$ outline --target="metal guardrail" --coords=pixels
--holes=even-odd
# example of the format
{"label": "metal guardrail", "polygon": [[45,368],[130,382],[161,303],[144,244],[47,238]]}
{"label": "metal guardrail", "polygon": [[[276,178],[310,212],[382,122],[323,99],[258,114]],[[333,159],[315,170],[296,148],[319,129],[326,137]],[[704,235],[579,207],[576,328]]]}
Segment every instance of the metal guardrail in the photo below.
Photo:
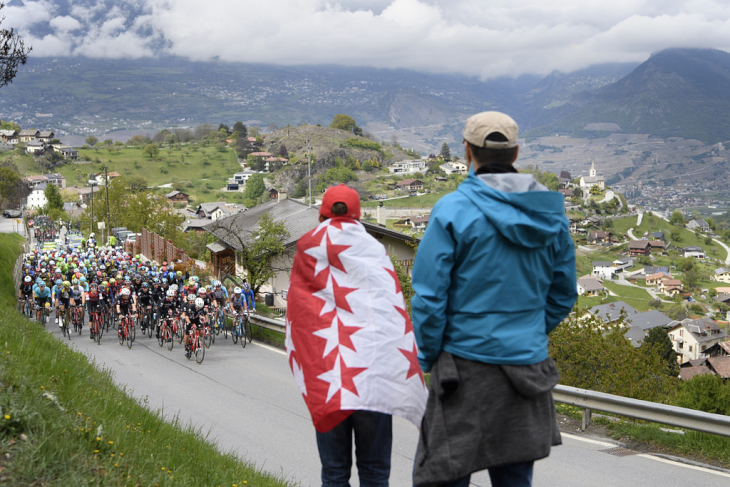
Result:
{"label": "metal guardrail", "polygon": [[556,402],[572,405],[583,409],[582,429],[585,430],[591,421],[591,415],[593,410],[616,414],[631,418],[644,420],[722,436],[730,437],[730,416],[728,416],[634,399],[588,390],[568,386],[558,385],[553,389],[553,397]]}
{"label": "metal guardrail", "polygon": [[[722,415],[635,399],[562,385],[557,385],[553,390],[554,401],[583,408],[582,429],[586,429],[590,423],[593,411],[599,411],[642,420],[723,436],[730,437],[730,416]],[[284,333],[286,328],[285,321],[278,319],[271,319],[256,315],[251,315],[252,323],[274,331]]]}
{"label": "metal guardrail", "polygon": [[284,321],[279,319],[274,319],[268,318],[254,314],[250,314],[250,319],[251,323],[256,325],[276,332],[285,333],[286,329],[286,325]]}

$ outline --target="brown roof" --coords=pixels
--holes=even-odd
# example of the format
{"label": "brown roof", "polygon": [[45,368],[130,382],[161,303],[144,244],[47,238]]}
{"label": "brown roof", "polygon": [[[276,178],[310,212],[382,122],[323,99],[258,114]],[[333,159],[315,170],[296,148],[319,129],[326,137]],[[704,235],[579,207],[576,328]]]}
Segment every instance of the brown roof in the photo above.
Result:
{"label": "brown roof", "polygon": [[659,247],[663,248],[665,244],[664,243],[663,241],[657,240],[652,240],[654,241],[649,241],[649,245],[652,247]]}
{"label": "brown roof", "polygon": [[713,372],[706,366],[696,366],[694,367],[685,367],[680,370],[680,379],[684,380],[688,380],[696,376],[700,375],[713,374]]}
{"label": "brown roof", "polygon": [[720,376],[724,378],[730,378],[730,357],[709,357],[708,362],[709,366]]}
{"label": "brown roof", "polygon": [[644,249],[651,244],[646,240],[632,240],[629,245],[629,249]]}
{"label": "brown roof", "polygon": [[675,279],[665,279],[661,282],[665,287],[674,286],[680,287],[683,285],[682,284],[681,280]]}

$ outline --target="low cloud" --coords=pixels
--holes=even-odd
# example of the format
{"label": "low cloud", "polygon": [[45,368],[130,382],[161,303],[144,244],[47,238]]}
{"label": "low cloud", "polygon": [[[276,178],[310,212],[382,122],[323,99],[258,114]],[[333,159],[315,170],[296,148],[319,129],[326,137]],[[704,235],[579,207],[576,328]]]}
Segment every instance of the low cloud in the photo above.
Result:
{"label": "low cloud", "polygon": [[137,57],[172,55],[198,60],[218,59],[226,61],[255,62],[278,64],[331,64],[409,69],[432,72],[456,72],[485,78],[528,73],[544,74],[555,70],[570,71],[598,63],[643,61],[653,52],[670,47],[702,47],[730,50],[730,4],[723,0],[646,0],[640,3],[633,0],[559,0],[538,3],[533,0],[353,0],[270,0],[264,3],[247,0],[224,0],[202,3],[198,0],[75,0],[71,2],[41,0],[9,3],[2,12],[6,17],[3,27],[15,27],[34,49],[33,56],[80,55],[98,57]]}

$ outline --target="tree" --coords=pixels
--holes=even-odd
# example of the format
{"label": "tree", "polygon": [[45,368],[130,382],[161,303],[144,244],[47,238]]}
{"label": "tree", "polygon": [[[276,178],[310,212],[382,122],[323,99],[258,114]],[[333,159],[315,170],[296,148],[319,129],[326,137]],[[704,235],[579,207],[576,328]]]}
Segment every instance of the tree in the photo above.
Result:
{"label": "tree", "polygon": [[15,168],[8,165],[8,166],[0,166],[0,203],[4,208],[6,200],[9,204],[9,206],[19,206],[19,200],[27,195],[27,186],[22,181],[21,176]]}
{"label": "tree", "polygon": [[669,220],[669,223],[676,226],[684,226],[685,224],[685,220],[683,215],[681,211],[677,210],[674,210]]}
{"label": "tree", "polygon": [[240,138],[246,138],[248,135],[247,129],[245,125],[240,121],[236,121],[231,129],[235,132],[238,132]]}
{"label": "tree", "polygon": [[561,384],[602,392],[651,401],[661,400],[674,390],[679,380],[667,375],[667,365],[657,354],[649,353],[635,347],[624,335],[626,329],[623,324],[606,324],[593,317],[584,318],[582,312],[570,316],[551,333],[549,346],[550,356],[554,358],[560,372]]}
{"label": "tree", "polygon": [[330,127],[342,130],[349,132],[353,132],[357,125],[353,118],[345,114],[338,114],[334,116],[334,117]]}
{"label": "tree", "polygon": [[63,199],[58,188],[55,184],[47,184],[44,193],[47,201],[46,206],[46,211],[49,211],[53,209],[63,209]]}
{"label": "tree", "polygon": [[159,149],[156,143],[150,143],[145,146],[143,150],[143,155],[144,155],[150,158],[154,158],[158,156],[159,154]]}
{"label": "tree", "polygon": [[[24,65],[27,60],[27,56],[32,50],[32,46],[26,49],[23,40],[11,29],[4,28],[0,30],[0,88],[12,82],[16,75],[20,65]],[[5,7],[5,3],[0,3],[0,10]],[[5,19],[2,16],[0,23]]]}
{"label": "tree", "polygon": [[132,176],[125,179],[125,183],[126,187],[129,191],[135,192],[139,192],[147,189],[148,185],[148,181],[144,178],[140,176]]}
{"label": "tree", "polygon": [[727,384],[721,376],[709,374],[696,376],[689,380],[683,382],[675,400],[677,406],[694,409],[716,414],[730,415],[730,384]]}
{"label": "tree", "polygon": [[278,155],[283,158],[288,158],[289,157],[288,150],[285,145],[285,144],[282,143],[278,151]]}
{"label": "tree", "polygon": [[256,200],[263,194],[266,189],[264,181],[264,176],[261,174],[255,174],[250,176],[246,183],[244,193],[244,197],[247,199]]}
{"label": "tree", "polygon": [[450,161],[451,159],[450,149],[447,143],[443,141],[442,147],[441,145],[440,156],[446,161]]}
{"label": "tree", "polygon": [[88,135],[85,140],[86,144],[93,147],[94,145],[98,143],[98,139],[94,136],[92,135]]}
{"label": "tree", "polygon": [[645,338],[641,347],[646,353],[653,353],[660,357],[665,364],[667,376],[676,377],[679,375],[680,369],[677,359],[677,354],[673,348],[671,340],[666,330],[662,327],[657,327],[649,330]]}

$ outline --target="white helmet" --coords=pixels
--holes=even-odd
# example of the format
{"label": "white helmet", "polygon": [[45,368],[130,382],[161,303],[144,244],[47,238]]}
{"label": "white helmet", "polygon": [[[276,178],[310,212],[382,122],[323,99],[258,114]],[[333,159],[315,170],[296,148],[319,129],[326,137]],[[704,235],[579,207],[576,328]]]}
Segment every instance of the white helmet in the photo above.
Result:
{"label": "white helmet", "polygon": [[198,291],[199,294],[206,294],[207,290],[205,287],[200,287]]}
{"label": "white helmet", "polygon": [[195,299],[195,295],[193,294],[188,294],[187,296],[187,300],[193,302]]}
{"label": "white helmet", "polygon": [[235,287],[234,290],[234,294],[241,294],[242,291],[240,287]]}
{"label": "white helmet", "polygon": [[91,238],[95,237],[95,233],[93,231],[91,234],[90,232],[90,236]]}
{"label": "white helmet", "polygon": [[197,309],[201,309],[203,308],[205,304],[203,299],[201,298],[197,298],[195,301],[195,305]]}
{"label": "white helmet", "polygon": [[27,283],[31,282],[31,280],[32,280],[30,276],[28,275],[29,276],[25,276],[24,281]]}
{"label": "white helmet", "polygon": [[131,293],[129,289],[127,288],[122,288],[121,293],[124,296],[129,296]]}
{"label": "white helmet", "polygon": [[171,290],[176,293],[178,290],[178,285],[176,284],[174,284],[170,286],[170,290]]}
{"label": "white helmet", "polygon": [[166,293],[167,297],[174,297],[175,295],[175,291],[171,290],[173,289],[168,289]]}

